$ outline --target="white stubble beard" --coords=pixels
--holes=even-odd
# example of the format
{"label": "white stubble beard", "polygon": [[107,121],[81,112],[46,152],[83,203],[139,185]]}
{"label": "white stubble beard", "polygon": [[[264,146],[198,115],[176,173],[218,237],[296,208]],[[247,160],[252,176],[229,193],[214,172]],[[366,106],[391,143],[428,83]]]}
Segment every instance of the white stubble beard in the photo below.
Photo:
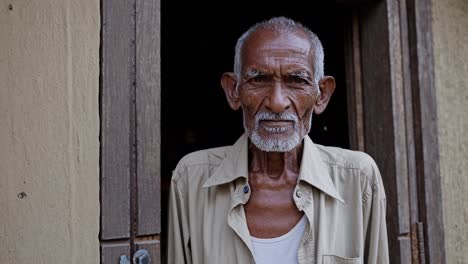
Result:
{"label": "white stubble beard", "polygon": [[[298,116],[294,113],[284,112],[280,114],[276,114],[271,112],[267,112],[263,111],[256,114],[255,119],[255,125],[252,132],[249,130],[245,122],[246,119],[244,115],[244,128],[248,135],[252,143],[258,148],[263,151],[270,152],[288,152],[295,148],[295,147],[299,145],[303,138],[299,134],[299,120]],[[269,119],[272,120],[284,120],[293,121],[293,134],[286,139],[266,138],[260,135],[259,130],[263,129],[267,132],[273,134],[278,134],[286,132],[288,128],[264,128],[260,127],[260,121]],[[308,130],[311,128],[312,114],[310,116]],[[302,136],[305,136],[310,131],[308,131]]]}

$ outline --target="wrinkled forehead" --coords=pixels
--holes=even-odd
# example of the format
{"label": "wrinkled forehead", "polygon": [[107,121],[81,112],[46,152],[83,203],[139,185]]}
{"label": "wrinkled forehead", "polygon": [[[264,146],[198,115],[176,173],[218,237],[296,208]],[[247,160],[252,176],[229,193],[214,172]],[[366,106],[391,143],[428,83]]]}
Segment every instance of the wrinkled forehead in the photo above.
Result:
{"label": "wrinkled forehead", "polygon": [[244,44],[242,51],[242,64],[246,64],[250,61],[268,56],[274,57],[277,56],[279,57],[288,56],[296,58],[300,58],[312,65],[314,55],[311,42],[302,31],[276,31],[260,29],[250,35]]}

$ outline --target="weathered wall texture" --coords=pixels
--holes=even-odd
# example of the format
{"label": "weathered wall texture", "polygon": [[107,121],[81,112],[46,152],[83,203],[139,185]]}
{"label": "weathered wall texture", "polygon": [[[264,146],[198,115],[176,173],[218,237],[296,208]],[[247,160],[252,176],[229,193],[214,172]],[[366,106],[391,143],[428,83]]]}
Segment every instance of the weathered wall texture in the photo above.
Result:
{"label": "weathered wall texture", "polygon": [[99,0],[42,0],[38,1],[0,0],[0,194],[0,263],[99,263],[99,257],[99,118],[98,113],[99,61],[99,37],[100,25]]}
{"label": "weathered wall texture", "polygon": [[442,178],[442,187],[446,241],[447,263],[468,263],[468,147],[468,8],[468,0],[433,0],[433,30],[435,65],[435,73],[438,119],[440,158],[440,162]]}

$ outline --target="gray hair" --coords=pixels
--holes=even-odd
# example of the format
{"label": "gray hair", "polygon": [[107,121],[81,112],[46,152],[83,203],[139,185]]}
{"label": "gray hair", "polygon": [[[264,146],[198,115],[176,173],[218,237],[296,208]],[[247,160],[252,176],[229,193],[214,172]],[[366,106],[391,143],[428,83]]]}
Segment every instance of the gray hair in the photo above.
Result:
{"label": "gray hair", "polygon": [[283,33],[292,33],[300,31],[304,32],[309,39],[311,44],[311,46],[314,51],[314,83],[318,83],[320,79],[324,77],[324,56],[323,47],[318,37],[309,29],[300,23],[285,17],[275,17],[268,20],[255,24],[244,33],[241,36],[238,40],[235,48],[234,67],[234,72],[239,81],[241,77],[241,67],[242,63],[241,59],[242,51],[245,42],[248,37],[257,30],[262,29]]}

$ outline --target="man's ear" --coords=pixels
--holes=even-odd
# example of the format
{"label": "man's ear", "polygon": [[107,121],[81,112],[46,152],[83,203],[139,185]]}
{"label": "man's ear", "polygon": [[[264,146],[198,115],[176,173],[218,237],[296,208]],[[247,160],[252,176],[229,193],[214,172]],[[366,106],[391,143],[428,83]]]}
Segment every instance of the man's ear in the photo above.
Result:
{"label": "man's ear", "polygon": [[331,76],[324,76],[319,82],[319,86],[320,92],[316,101],[314,111],[315,114],[319,114],[323,112],[328,104],[329,101],[335,89],[336,83],[335,84],[335,79]]}
{"label": "man's ear", "polygon": [[221,80],[221,85],[224,91],[225,91],[226,97],[230,107],[234,110],[238,110],[240,108],[241,104],[239,98],[239,94],[237,88],[237,79],[234,73],[232,72],[227,72],[222,75]]}

